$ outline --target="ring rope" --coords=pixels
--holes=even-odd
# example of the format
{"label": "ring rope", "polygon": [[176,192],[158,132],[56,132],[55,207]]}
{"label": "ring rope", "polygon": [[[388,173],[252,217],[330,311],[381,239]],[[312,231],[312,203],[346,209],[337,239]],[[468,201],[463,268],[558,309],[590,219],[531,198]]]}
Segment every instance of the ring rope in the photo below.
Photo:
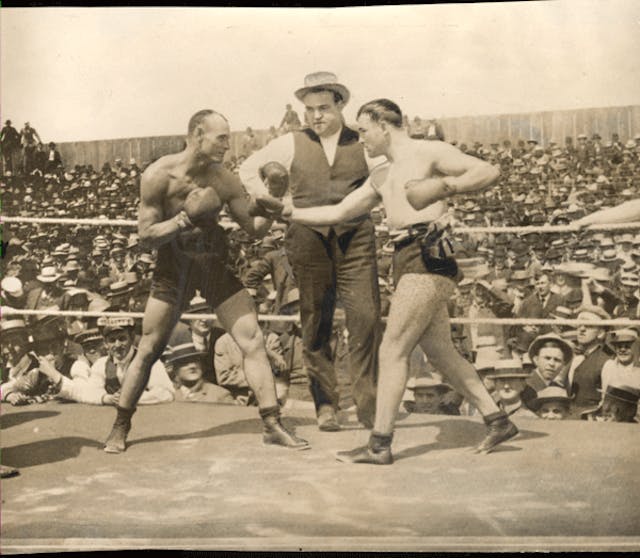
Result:
{"label": "ring rope", "polygon": [[[640,320],[633,320],[625,318],[602,320],[554,319],[516,318],[473,318],[455,317],[450,319],[451,324],[477,324],[500,325],[556,325],[578,326],[582,325],[595,326],[640,327]],[[129,317],[140,319],[144,317],[144,312],[109,312],[73,310],[64,311],[47,308],[38,310],[18,309],[1,305],[0,310],[2,316],[22,315],[27,316],[44,316],[52,314],[62,317]],[[273,321],[300,322],[300,315],[286,315],[258,314],[258,320],[266,322]],[[218,315],[211,313],[184,313],[180,318],[185,319],[216,320]],[[382,321],[387,321],[383,316]]]}
{"label": "ring rope", "polygon": [[[498,226],[486,226],[468,227],[455,225],[455,231],[465,233],[531,233],[535,232],[548,233],[590,231],[604,231],[640,229],[640,222],[630,222],[626,223],[600,224],[579,227],[573,224],[563,225]],[[60,218],[36,217],[0,216],[0,223],[39,224],[106,226],[137,227],[139,222],[134,220],[91,218]]]}

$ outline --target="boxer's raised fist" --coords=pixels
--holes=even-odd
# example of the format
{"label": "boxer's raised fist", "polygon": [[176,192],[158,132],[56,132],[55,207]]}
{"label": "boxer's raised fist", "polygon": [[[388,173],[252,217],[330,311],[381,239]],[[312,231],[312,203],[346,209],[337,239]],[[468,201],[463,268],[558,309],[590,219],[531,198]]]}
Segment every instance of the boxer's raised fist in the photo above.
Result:
{"label": "boxer's raised fist", "polygon": [[281,198],[287,193],[289,182],[289,177],[287,169],[280,163],[274,161],[267,163],[260,168],[260,176],[267,187],[270,195],[276,198]]}
{"label": "boxer's raised fist", "polygon": [[222,205],[221,201],[215,190],[211,187],[197,188],[189,192],[184,202],[183,208],[189,219],[195,226],[200,226],[209,224],[215,220]]}

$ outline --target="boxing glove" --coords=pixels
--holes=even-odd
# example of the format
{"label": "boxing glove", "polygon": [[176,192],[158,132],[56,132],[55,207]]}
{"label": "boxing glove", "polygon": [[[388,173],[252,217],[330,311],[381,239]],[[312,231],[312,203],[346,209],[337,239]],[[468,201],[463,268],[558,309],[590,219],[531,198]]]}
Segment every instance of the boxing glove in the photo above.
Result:
{"label": "boxing glove", "polygon": [[197,188],[191,191],[185,199],[183,209],[191,222],[196,226],[201,226],[215,222],[222,203],[216,191],[211,187]]}
{"label": "boxing glove", "polygon": [[276,198],[268,196],[257,198],[251,198],[248,211],[250,216],[259,216],[274,220],[280,216],[284,207],[284,204]]}
{"label": "boxing glove", "polygon": [[262,166],[259,171],[260,177],[266,185],[270,195],[276,198],[282,198],[287,192],[289,184],[289,176],[286,168],[280,163],[273,161],[274,162],[269,162]]}

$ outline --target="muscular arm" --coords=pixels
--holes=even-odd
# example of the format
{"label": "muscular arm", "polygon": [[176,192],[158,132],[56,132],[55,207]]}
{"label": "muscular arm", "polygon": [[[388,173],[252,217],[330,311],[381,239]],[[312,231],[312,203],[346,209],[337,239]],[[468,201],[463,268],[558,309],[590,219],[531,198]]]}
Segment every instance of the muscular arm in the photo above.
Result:
{"label": "muscular arm", "polygon": [[366,213],[372,209],[380,202],[380,198],[378,194],[368,181],[359,188],[348,195],[338,204],[308,208],[292,208],[290,216],[291,221],[307,225],[329,225],[338,224],[358,217]]}
{"label": "muscular arm", "polygon": [[167,179],[165,173],[157,169],[150,168],[141,176],[141,197],[138,221],[138,229],[141,242],[151,248],[156,248],[171,241],[181,230],[181,223],[177,216],[170,219],[164,219],[163,201],[167,190]]}
{"label": "muscular arm", "polygon": [[408,199],[414,208],[418,210],[447,197],[456,194],[472,192],[482,190],[494,184],[500,176],[500,172],[498,168],[482,160],[465,154],[453,146],[443,142],[429,144],[429,151],[428,155],[434,157],[434,170],[445,176],[441,178],[429,178],[411,181],[406,185]]}
{"label": "muscular arm", "polygon": [[249,214],[249,198],[239,178],[230,172],[225,171],[224,177],[225,189],[228,193],[227,201],[230,214],[239,225],[249,234],[256,237],[263,237],[269,230],[273,222],[272,220],[261,217],[254,217]]}
{"label": "muscular arm", "polygon": [[630,222],[640,220],[640,199],[625,202],[615,207],[603,209],[586,216],[573,223],[580,226],[585,226],[593,224],[604,224]]}

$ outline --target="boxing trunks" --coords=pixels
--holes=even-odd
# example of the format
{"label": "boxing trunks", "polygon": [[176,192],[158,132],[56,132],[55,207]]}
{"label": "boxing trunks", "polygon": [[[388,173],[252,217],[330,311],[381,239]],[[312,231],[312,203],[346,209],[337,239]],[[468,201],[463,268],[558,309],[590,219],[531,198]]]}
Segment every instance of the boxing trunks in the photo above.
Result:
{"label": "boxing trunks", "polygon": [[403,229],[392,241],[394,243],[393,268],[394,283],[397,284],[402,275],[409,273],[428,274],[436,274],[458,281],[463,277],[453,256],[453,248],[447,237],[447,228],[430,224],[416,224]]}
{"label": "boxing trunks", "polygon": [[182,309],[186,308],[193,297],[196,289],[200,291],[200,295],[205,298],[211,307],[215,308],[242,289],[242,285],[228,261],[228,249],[224,229],[217,224],[205,228],[196,228],[182,232],[170,242],[160,247],[150,295],[152,297],[174,305],[180,303]]}

